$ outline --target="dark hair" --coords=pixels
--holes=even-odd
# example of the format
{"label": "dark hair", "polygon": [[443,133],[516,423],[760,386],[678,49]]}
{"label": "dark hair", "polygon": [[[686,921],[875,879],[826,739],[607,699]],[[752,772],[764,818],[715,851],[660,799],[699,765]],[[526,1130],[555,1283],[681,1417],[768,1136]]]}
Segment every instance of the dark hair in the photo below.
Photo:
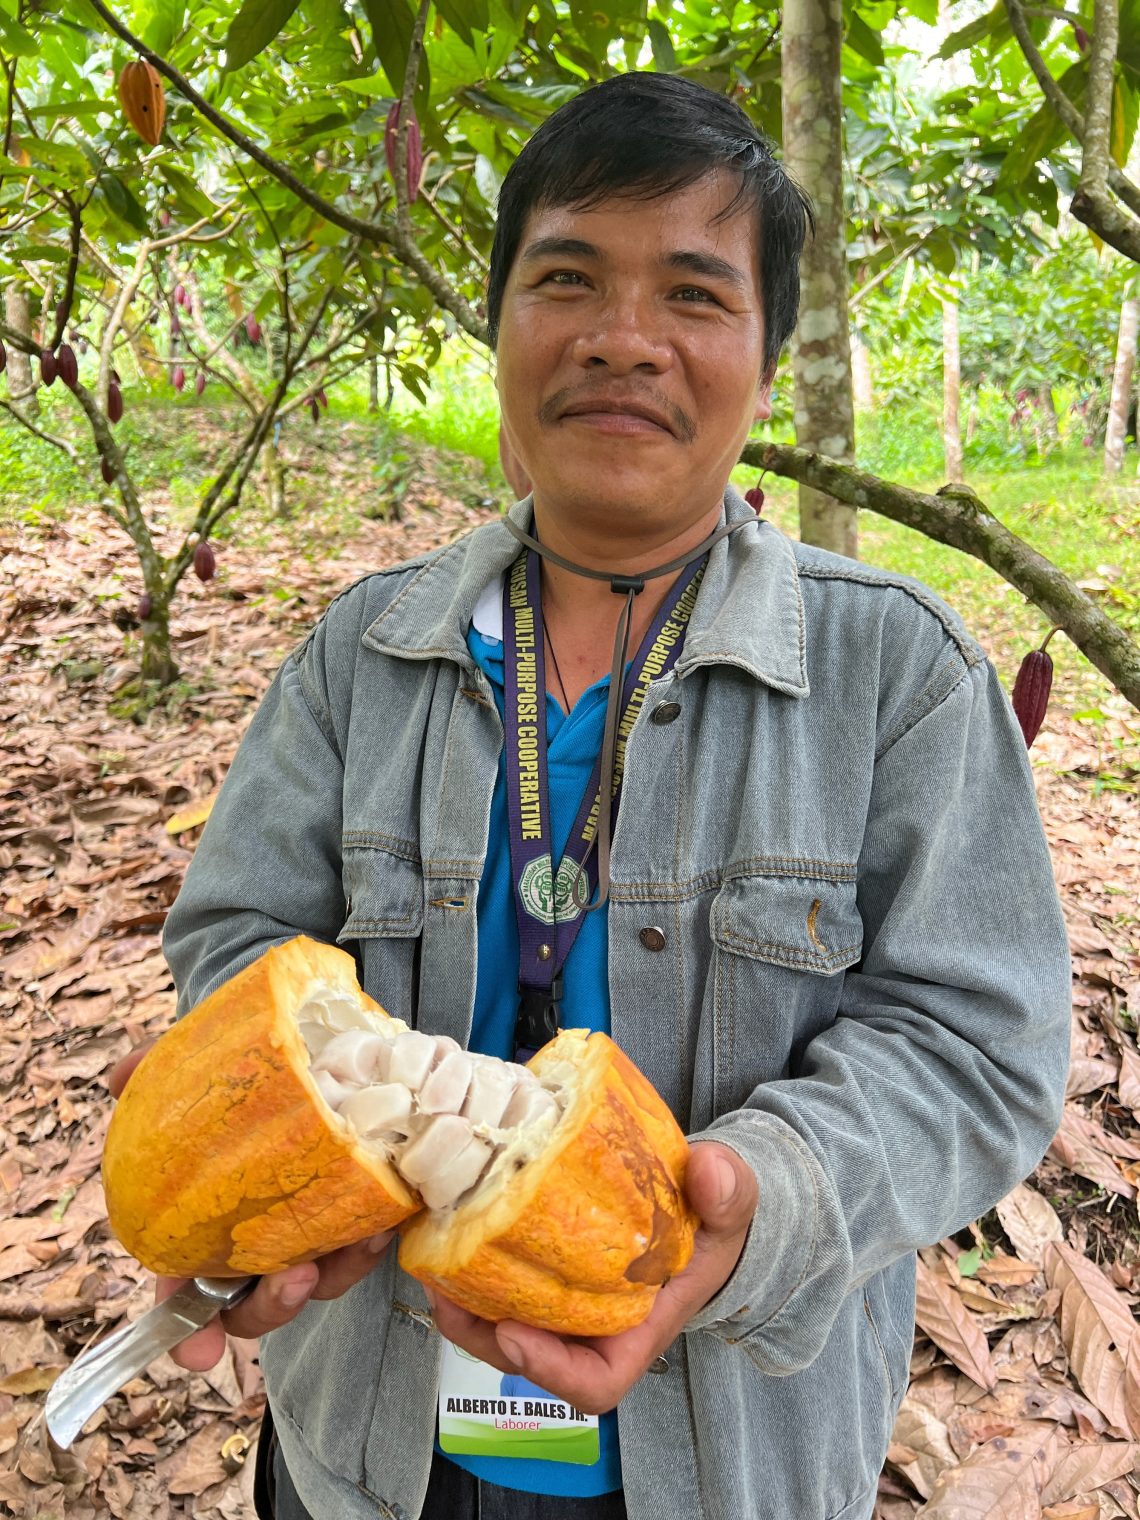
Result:
{"label": "dark hair", "polygon": [[492,346],[497,340],[504,291],[529,214],[538,207],[572,206],[587,209],[616,194],[651,199],[685,188],[715,169],[727,169],[739,177],[738,191],[720,214],[725,217],[742,208],[754,210],[757,220],[765,336],[764,368],[773,367],[796,322],[800,294],[799,261],[808,227],[814,228],[810,201],[773,156],[772,145],[734,102],[682,77],[657,73],[620,74],[590,88],[557,110],[533,135],[507,173],[501,189],[488,280],[488,327]]}

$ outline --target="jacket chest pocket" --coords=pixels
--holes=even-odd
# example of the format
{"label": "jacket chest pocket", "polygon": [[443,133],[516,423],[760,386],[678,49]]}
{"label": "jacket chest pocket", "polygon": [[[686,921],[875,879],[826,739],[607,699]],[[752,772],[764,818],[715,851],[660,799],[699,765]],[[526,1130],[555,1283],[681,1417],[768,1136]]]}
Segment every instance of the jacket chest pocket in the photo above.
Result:
{"label": "jacket chest pocket", "polygon": [[862,926],[856,903],[854,869],[833,877],[743,873],[726,881],[712,904],[710,926],[714,949],[712,987],[715,1114],[741,1108],[758,1083],[798,1076],[804,1051],[809,1042],[836,1019],[846,969],[859,962],[862,946]]}
{"label": "jacket chest pocket", "polygon": [[419,952],[424,920],[424,879],[421,864],[381,848],[351,847],[344,850],[342,876],[348,915],[336,941],[355,954],[361,969],[361,980],[365,990],[393,1016],[413,1023],[416,1004]]}

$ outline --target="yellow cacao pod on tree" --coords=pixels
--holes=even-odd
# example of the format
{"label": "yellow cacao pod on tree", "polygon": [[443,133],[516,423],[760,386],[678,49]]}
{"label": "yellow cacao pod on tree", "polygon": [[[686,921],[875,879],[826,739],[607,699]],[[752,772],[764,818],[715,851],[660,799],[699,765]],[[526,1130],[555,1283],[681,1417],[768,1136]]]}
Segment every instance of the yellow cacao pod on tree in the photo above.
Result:
{"label": "yellow cacao pod on tree", "polygon": [[126,65],[119,75],[118,94],[125,117],[137,134],[148,144],[157,145],[161,138],[165,117],[165,97],[161,76],[148,61],[140,59]]}
{"label": "yellow cacao pod on tree", "polygon": [[111,1226],[124,1245],[153,1271],[174,1276],[259,1274],[309,1259],[391,1227],[401,1226],[400,1264],[411,1274],[486,1319],[512,1318],[568,1334],[613,1334],[645,1319],[662,1284],[689,1263],[697,1221],[683,1192],[688,1143],[660,1095],[607,1035],[565,1030],[523,1067],[464,1051],[451,1039],[426,1035],[389,1016],[359,988],[350,955],[302,936],[270,950],[216,991],[162,1037],[134,1071],[112,1117],[102,1172]]}

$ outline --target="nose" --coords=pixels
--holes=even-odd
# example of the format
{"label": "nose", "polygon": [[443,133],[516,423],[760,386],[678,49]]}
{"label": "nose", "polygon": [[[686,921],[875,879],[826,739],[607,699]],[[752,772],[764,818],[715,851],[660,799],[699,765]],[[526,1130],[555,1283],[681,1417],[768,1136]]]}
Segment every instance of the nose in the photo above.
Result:
{"label": "nose", "polygon": [[637,372],[660,374],[669,368],[673,359],[672,346],[651,303],[631,298],[609,302],[596,312],[590,326],[575,339],[572,349],[574,360],[584,368],[594,369],[605,368],[615,375],[625,375]]}

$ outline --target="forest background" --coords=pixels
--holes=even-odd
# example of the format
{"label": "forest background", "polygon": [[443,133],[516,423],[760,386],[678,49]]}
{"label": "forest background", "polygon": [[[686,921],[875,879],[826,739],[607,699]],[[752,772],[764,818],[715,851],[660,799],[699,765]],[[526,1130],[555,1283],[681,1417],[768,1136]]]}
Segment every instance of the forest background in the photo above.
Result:
{"label": "forest background", "polygon": [[1136,1188],[1140,1170],[1140,851],[1136,815],[1140,689],[1140,536],[1135,363],[1140,312],[1140,0],[1069,0],[1068,5],[881,0],[775,7],[635,0],[247,0],[246,4],[0,0],[0,343],[0,585],[6,733],[0,799],[0,1117],[0,1501],[19,1515],[249,1515],[249,1451],[262,1401],[254,1347],[235,1344],[217,1373],[188,1379],[165,1359],[110,1403],[69,1455],[51,1446],[40,1418],[45,1388],[93,1335],[146,1308],[147,1277],[108,1236],[97,1167],[108,1111],[104,1074],[132,1042],[167,1025],[174,1004],[157,937],[216,787],[277,661],[354,575],[444,541],[506,505],[481,295],[501,175],[537,123],[587,82],[632,67],[680,72],[730,94],[774,139],[818,206],[798,337],[777,378],[775,415],[751,441],[737,478],[785,530],[921,578],[964,613],[1011,687],[1025,654],[1049,639],[1056,689],[1031,755],[1075,952],[1074,1067],[1064,1125],[1036,1176],[987,1217],[923,1254],[916,1356],[880,1493],[879,1516],[1138,1516],[1140,1417]]}

